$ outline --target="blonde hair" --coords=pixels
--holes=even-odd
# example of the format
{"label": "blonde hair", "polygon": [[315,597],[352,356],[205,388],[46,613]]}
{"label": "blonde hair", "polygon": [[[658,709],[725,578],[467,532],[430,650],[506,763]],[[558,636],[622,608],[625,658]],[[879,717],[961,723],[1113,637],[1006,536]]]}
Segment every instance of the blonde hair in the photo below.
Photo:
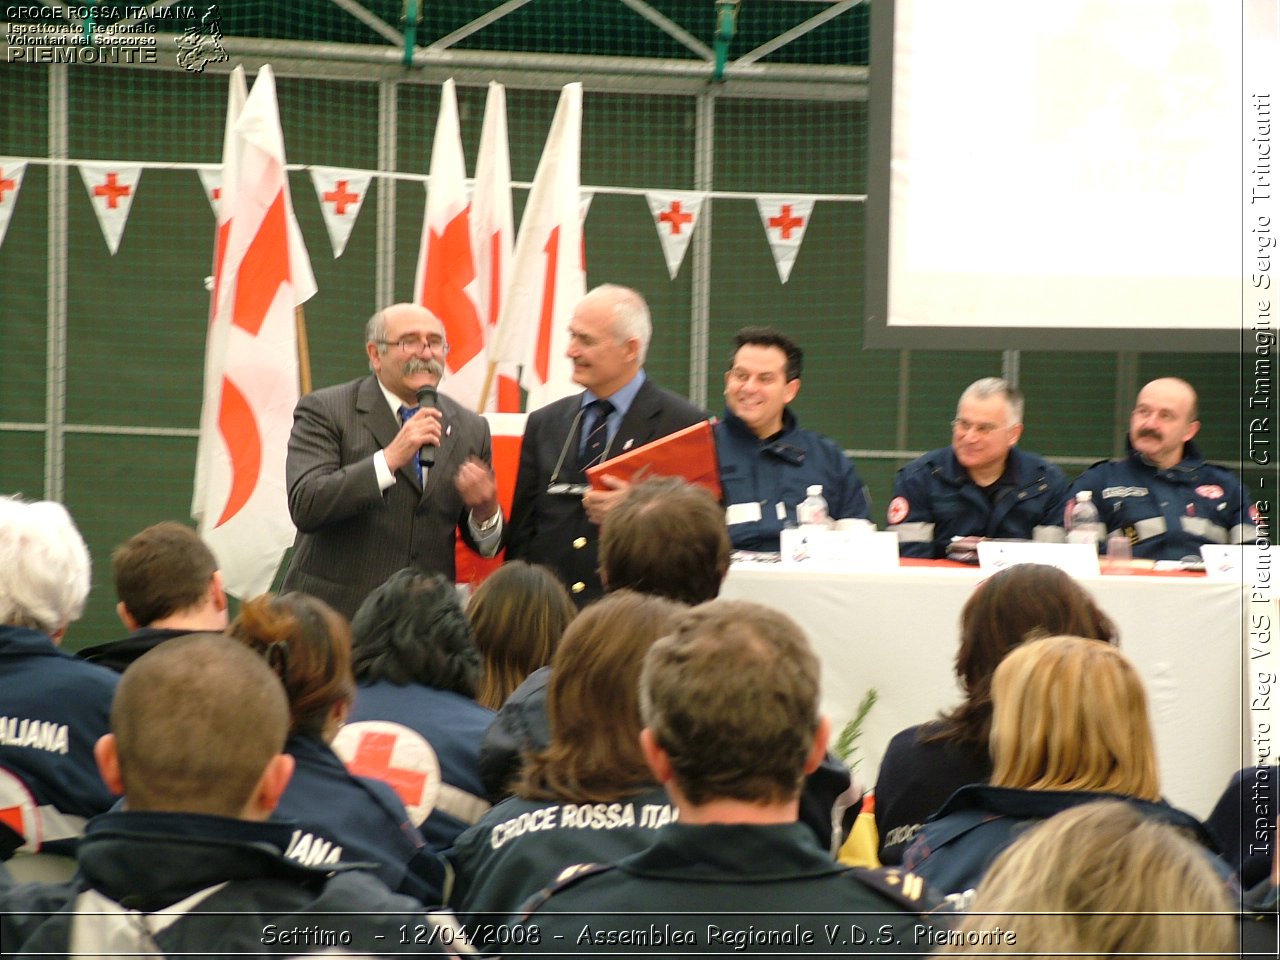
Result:
{"label": "blonde hair", "polygon": [[[947,955],[1035,954],[1086,960],[1135,953],[1160,956],[1230,955],[1237,947],[1226,881],[1215,873],[1206,850],[1171,825],[1146,817],[1133,804],[1112,800],[1080,805],[1057,815],[1029,830],[997,858],[977,890],[968,912],[939,953]],[[999,941],[991,935],[997,927],[1005,933]]]}
{"label": "blonde hair", "polygon": [[1058,636],[1026,643],[1010,652],[997,668],[992,681],[993,712],[990,745],[993,767],[991,785],[1034,790],[1103,791],[1154,801],[1161,798],[1155,751],[1143,683],[1129,660],[1113,646],[1080,637]]}

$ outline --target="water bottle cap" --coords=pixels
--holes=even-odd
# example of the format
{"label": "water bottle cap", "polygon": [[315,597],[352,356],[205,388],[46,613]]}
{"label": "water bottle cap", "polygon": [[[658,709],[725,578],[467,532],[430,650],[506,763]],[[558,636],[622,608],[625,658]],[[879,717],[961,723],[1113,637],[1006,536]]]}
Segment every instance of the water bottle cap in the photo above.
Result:
{"label": "water bottle cap", "polygon": [[1075,498],[1077,502],[1084,502],[1092,500],[1092,491],[1088,490],[1081,490],[1076,493]]}
{"label": "water bottle cap", "polygon": [[821,496],[823,489],[822,485],[811,485],[807,487],[807,496]]}

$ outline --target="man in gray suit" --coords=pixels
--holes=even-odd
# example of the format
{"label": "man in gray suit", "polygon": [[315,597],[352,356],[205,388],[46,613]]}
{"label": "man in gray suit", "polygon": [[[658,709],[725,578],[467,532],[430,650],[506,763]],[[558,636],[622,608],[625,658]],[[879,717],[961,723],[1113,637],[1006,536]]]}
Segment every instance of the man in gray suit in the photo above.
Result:
{"label": "man in gray suit", "polygon": [[[366,326],[366,348],[373,376],[309,393],[296,407],[286,466],[290,514],[298,530],[295,551],[281,588],[316,595],[350,619],[366,596],[394,572],[408,566],[454,578],[455,531],[461,529],[464,540],[483,556],[492,556],[500,546],[504,526],[491,465],[490,433],[486,420],[444,396],[419,409],[417,392],[439,386],[448,346],[442,321],[423,307],[402,302],[375,313]],[[424,463],[419,452],[430,447]]]}

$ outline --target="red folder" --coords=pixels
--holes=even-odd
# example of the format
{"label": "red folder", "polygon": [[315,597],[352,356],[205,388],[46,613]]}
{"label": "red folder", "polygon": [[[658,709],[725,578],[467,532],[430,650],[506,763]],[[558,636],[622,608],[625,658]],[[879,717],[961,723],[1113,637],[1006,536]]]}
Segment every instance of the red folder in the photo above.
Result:
{"label": "red folder", "polygon": [[601,478],[606,474],[630,482],[638,482],[651,477],[680,477],[688,482],[708,489],[718,501],[721,497],[718,462],[711,423],[704,421],[634,449],[587,469],[586,477],[594,489],[608,489]]}

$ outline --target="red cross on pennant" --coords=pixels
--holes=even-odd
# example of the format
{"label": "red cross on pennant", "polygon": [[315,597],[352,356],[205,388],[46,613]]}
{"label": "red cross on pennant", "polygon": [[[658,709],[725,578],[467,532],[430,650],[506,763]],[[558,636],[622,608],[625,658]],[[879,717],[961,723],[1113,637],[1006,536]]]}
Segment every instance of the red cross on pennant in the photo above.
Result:
{"label": "red cross on pennant", "polygon": [[378,779],[390,784],[407,807],[421,804],[427,779],[426,775],[390,765],[397,737],[393,734],[382,732],[367,732],[361,734],[353,758],[347,764],[348,770],[354,774]]}
{"label": "red cross on pennant", "polygon": [[219,201],[221,194],[221,187],[214,187],[211,194],[214,201]]}
{"label": "red cross on pennant", "polygon": [[682,201],[673,199],[669,210],[665,210],[659,214],[657,219],[661,222],[665,222],[671,224],[671,234],[680,236],[682,224],[691,223],[694,219],[693,215],[682,210]]}
{"label": "red cross on pennant", "polygon": [[323,193],[323,201],[335,203],[335,211],[337,215],[345,215],[347,205],[356,203],[360,199],[359,195],[347,191],[347,180],[341,179],[335,182],[335,190]]}
{"label": "red cross on pennant", "polygon": [[791,239],[792,230],[802,227],[804,223],[804,218],[792,216],[792,208],[790,204],[782,204],[779,216],[770,218],[768,223],[771,228],[778,228],[781,232],[781,238],[785,240]]}
{"label": "red cross on pennant", "polygon": [[106,202],[108,209],[117,209],[119,199],[132,193],[131,188],[128,184],[118,184],[116,172],[106,173],[106,183],[93,187],[93,193],[95,197],[103,196],[107,198]]}
{"label": "red cross on pennant", "polygon": [[4,192],[17,189],[17,184],[15,180],[3,178],[3,169],[0,169],[0,205],[5,202]]}

